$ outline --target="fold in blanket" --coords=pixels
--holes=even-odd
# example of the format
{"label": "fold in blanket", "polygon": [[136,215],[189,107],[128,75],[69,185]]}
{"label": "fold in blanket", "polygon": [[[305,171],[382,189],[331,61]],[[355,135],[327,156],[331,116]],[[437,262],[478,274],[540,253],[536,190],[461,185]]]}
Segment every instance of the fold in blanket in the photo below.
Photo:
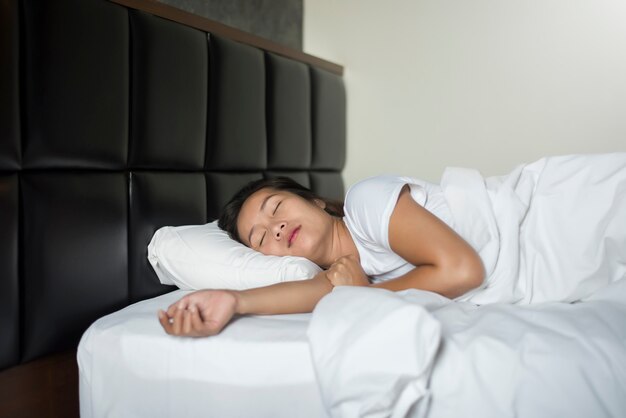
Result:
{"label": "fold in blanket", "polygon": [[477,170],[450,168],[445,170],[441,184],[454,219],[456,231],[478,251],[485,266],[487,277],[483,286],[458,299],[479,304],[500,302],[525,304],[549,301],[575,301],[587,297],[608,284],[626,276],[626,153],[607,154],[548,157],[533,163],[519,166],[507,176],[483,178]]}
{"label": "fold in blanket", "polygon": [[318,382],[325,408],[332,417],[406,417],[410,412],[413,417],[425,416],[430,395],[427,386],[441,338],[441,324],[429,314],[426,308],[445,304],[449,299],[426,291],[409,297],[381,289],[345,286],[336,288],[317,305],[307,333]]}

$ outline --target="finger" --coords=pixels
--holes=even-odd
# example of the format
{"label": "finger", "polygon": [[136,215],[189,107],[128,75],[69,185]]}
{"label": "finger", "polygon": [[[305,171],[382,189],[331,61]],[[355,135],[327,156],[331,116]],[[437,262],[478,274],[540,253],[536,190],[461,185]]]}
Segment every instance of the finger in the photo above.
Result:
{"label": "finger", "polygon": [[328,270],[325,272],[325,276],[326,278],[330,283],[334,285],[334,280],[336,279],[336,275],[334,271],[330,270]]}
{"label": "finger", "polygon": [[342,283],[342,281],[339,276],[333,276],[330,280],[333,285],[336,286]]}
{"label": "finger", "polygon": [[168,307],[167,314],[170,318],[173,318],[178,310],[178,305],[180,301],[177,301]]}
{"label": "finger", "polygon": [[187,309],[191,304],[194,299],[194,296],[196,292],[185,295],[181,298],[169,306],[167,311],[170,316],[174,315],[177,309]]}
{"label": "finger", "polygon": [[343,266],[339,266],[331,272],[333,279],[336,279],[340,277],[346,277],[347,269]]}
{"label": "finger", "polygon": [[164,311],[159,309],[158,312],[158,318],[161,325],[165,331],[166,333],[171,334],[171,327],[170,320],[166,313]]}
{"label": "finger", "polygon": [[172,333],[175,335],[180,335],[182,327],[183,319],[183,310],[177,309],[174,315],[170,321],[172,324]]}
{"label": "finger", "polygon": [[194,332],[199,335],[203,335],[203,331],[204,325],[201,317],[199,312],[195,310],[191,312],[191,326]]}
{"label": "finger", "polygon": [[193,294],[190,294],[182,298],[176,303],[176,307],[179,309],[183,310],[187,309],[190,304],[190,302],[192,299]]}
{"label": "finger", "polygon": [[176,306],[178,302],[177,300],[176,302],[168,306],[167,310],[165,311],[169,317],[173,316],[173,315],[175,312]]}
{"label": "finger", "polygon": [[343,278],[344,277],[337,274],[332,274],[331,276],[330,274],[329,280],[333,286],[335,286],[342,285],[344,281]]}
{"label": "finger", "polygon": [[188,310],[184,310],[182,329],[182,334],[185,335],[190,335],[192,330],[191,323],[191,312]]}

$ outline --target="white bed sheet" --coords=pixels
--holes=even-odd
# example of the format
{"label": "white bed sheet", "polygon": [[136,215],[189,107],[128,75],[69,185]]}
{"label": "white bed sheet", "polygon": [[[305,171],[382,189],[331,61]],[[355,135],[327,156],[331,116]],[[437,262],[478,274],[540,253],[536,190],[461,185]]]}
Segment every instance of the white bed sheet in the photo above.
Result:
{"label": "white bed sheet", "polygon": [[158,308],[165,308],[188,292],[176,291],[156,298],[137,303],[98,320],[85,332],[79,346],[78,353],[80,391],[80,409],[82,418],[111,417],[273,417],[325,417],[312,365],[306,333],[310,315],[252,316],[239,318],[227,326],[220,335],[209,338],[184,338],[168,336],[161,328],[156,316]]}

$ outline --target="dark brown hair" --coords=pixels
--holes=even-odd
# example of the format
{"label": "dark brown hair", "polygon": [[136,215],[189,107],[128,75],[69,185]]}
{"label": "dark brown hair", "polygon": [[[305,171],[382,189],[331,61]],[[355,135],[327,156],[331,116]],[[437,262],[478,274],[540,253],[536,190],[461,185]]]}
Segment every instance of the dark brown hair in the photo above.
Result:
{"label": "dark brown hair", "polygon": [[278,177],[276,178],[262,179],[250,182],[237,192],[223,208],[218,221],[218,226],[223,230],[227,232],[232,239],[242,242],[237,230],[237,221],[242,207],[246,200],[253,194],[261,189],[268,188],[278,191],[284,191],[292,193],[312,202],[319,199],[325,203],[325,211],[333,216],[340,217],[344,217],[343,202],[341,201],[321,197],[309,189],[301,185],[290,178],[286,177]]}

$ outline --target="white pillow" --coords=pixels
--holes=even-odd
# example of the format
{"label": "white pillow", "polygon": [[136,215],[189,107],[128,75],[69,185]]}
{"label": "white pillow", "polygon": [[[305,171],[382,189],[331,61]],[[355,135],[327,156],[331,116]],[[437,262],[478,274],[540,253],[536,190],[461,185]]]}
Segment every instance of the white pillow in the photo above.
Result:
{"label": "white pillow", "polygon": [[322,270],[315,264],[305,258],[288,256],[284,257],[263,255],[230,238],[226,232],[220,229],[215,221],[204,225],[180,226],[176,227],[166,226],[157,230],[148,246],[148,259],[162,284],[175,285],[184,290],[209,289],[226,289],[239,290],[264,286],[280,282],[309,279]]}

